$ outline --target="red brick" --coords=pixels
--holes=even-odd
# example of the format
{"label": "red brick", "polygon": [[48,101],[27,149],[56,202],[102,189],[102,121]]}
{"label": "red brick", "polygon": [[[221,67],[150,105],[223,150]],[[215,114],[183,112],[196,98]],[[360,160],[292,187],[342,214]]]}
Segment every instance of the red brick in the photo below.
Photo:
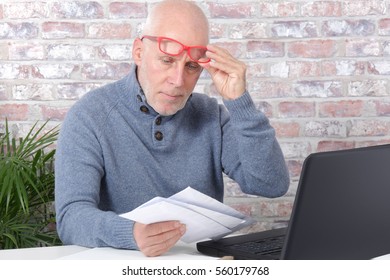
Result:
{"label": "red brick", "polygon": [[381,56],[382,54],[382,47],[381,42],[380,42],[376,39],[348,39],[345,43],[346,47],[345,54],[348,57],[360,57],[377,56]]}
{"label": "red brick", "polygon": [[368,73],[378,75],[390,75],[390,61],[388,60],[383,60],[379,61],[373,61],[368,63]]}
{"label": "red brick", "polygon": [[390,18],[386,18],[388,19],[381,19],[378,24],[378,34],[380,35],[389,36],[390,34]]}
{"label": "red brick", "polygon": [[237,58],[244,58],[246,54],[245,46],[247,46],[243,43],[242,43],[235,41],[228,41],[224,42],[220,41],[221,42],[216,42],[215,45],[225,48],[231,55]]}
{"label": "red brick", "polygon": [[48,18],[50,14],[49,9],[49,5],[47,2],[35,1],[19,2],[13,1],[13,4],[4,4],[4,13],[7,18],[14,19],[20,19],[41,18]]}
{"label": "red brick", "polygon": [[319,137],[323,138],[332,137],[341,137],[345,138],[347,135],[347,127],[346,123],[338,120],[328,120],[324,119],[326,120],[320,120],[308,121],[304,126],[304,136],[309,137]]}
{"label": "red brick", "polygon": [[129,63],[116,63],[118,64],[112,63],[87,63],[82,66],[81,72],[82,76],[86,79],[98,79],[96,80],[105,79],[118,79],[123,77],[129,73],[131,67]]}
{"label": "red brick", "polygon": [[279,113],[280,117],[285,118],[307,117],[314,117],[316,112],[315,111],[315,103],[313,102],[291,102],[285,101],[287,102],[283,102],[279,103]]}
{"label": "red brick", "polygon": [[308,142],[304,141],[301,141],[297,142],[286,142],[288,143],[283,142],[281,143],[281,147],[285,158],[305,158],[311,151],[311,144]]}
{"label": "red brick", "polygon": [[322,26],[322,31],[324,36],[328,37],[341,36],[369,36],[374,35],[376,27],[375,22],[368,20],[333,20],[329,21],[325,21]]}
{"label": "red brick", "polygon": [[13,44],[9,44],[9,59],[12,60],[40,60],[45,59],[45,50],[44,45],[36,43],[15,43]]}
{"label": "red brick", "polygon": [[273,117],[273,110],[272,106],[269,102],[263,101],[255,101],[256,108],[260,111],[262,112],[269,118]]}
{"label": "red brick", "polygon": [[270,76],[273,77],[285,78],[289,77],[289,70],[290,72],[289,65],[284,61],[282,62],[280,62],[270,65]]}
{"label": "red brick", "polygon": [[383,56],[388,57],[390,57],[390,41],[386,41],[382,43],[383,47]]}
{"label": "red brick", "polygon": [[292,121],[288,122],[274,121],[272,121],[272,125],[274,128],[276,132],[277,137],[284,138],[292,138],[299,137],[300,135],[300,124],[297,122]]}
{"label": "red brick", "polygon": [[130,61],[132,53],[130,44],[109,44],[111,45],[106,45],[98,47],[98,52],[99,56],[101,59],[118,61],[124,60],[125,61]]}
{"label": "red brick", "polygon": [[348,96],[384,96],[388,97],[388,91],[387,89],[389,85],[390,87],[390,82],[387,80],[379,80],[369,79],[371,80],[367,80],[351,81],[348,85]]}
{"label": "red brick", "polygon": [[[236,39],[250,39],[263,38],[267,37],[267,26],[265,23],[261,22],[242,22],[232,26],[229,28],[226,26],[222,27],[225,28],[222,30],[229,30],[229,38]],[[224,34],[220,34],[221,37]]]}
{"label": "red brick", "polygon": [[274,81],[255,81],[250,84],[249,88],[249,92],[256,98],[258,97],[263,98],[271,98],[290,97],[293,90],[290,83],[287,82],[285,83]]}
{"label": "red brick", "polygon": [[332,102],[325,102],[319,103],[319,111],[320,117],[327,117],[331,118],[338,117],[358,117],[363,115],[364,106],[364,102],[361,100],[340,100],[342,101]]}
{"label": "red brick", "polygon": [[24,121],[28,120],[29,105],[25,104],[7,104],[1,105],[0,103],[0,120],[3,121],[7,119],[10,121]]}
{"label": "red brick", "polygon": [[211,21],[210,23],[209,21],[210,27],[210,38],[220,38],[226,36],[225,34],[228,29],[228,28],[227,24],[216,22]]}
{"label": "red brick", "polygon": [[325,61],[322,63],[323,71],[323,75],[326,76],[351,76],[364,75],[365,73],[365,62],[363,62],[352,60],[339,60],[335,61]]}
{"label": "red brick", "polygon": [[39,101],[46,100],[44,101],[51,100],[56,100],[57,95],[56,97],[55,90],[56,86],[52,84],[36,83],[31,83],[27,84],[17,84],[12,87],[12,99],[15,100],[41,100]]}
{"label": "red brick", "polygon": [[1,63],[0,61],[0,80],[3,79],[11,79],[9,80],[16,79],[25,79],[29,77],[30,67],[30,66],[14,63]]}
{"label": "red brick", "polygon": [[253,4],[247,3],[217,3],[209,2],[208,5],[208,11],[210,11],[210,14],[212,18],[250,18],[254,16],[256,11],[255,10],[253,6]]}
{"label": "red brick", "polygon": [[356,148],[363,147],[373,146],[380,145],[388,144],[390,143],[390,139],[386,137],[384,137],[379,140],[375,140],[359,141],[355,143]]}
{"label": "red brick", "polygon": [[382,100],[378,101],[375,101],[376,115],[380,117],[385,116],[390,116],[390,101],[388,100]]}
{"label": "red brick", "polygon": [[54,2],[51,11],[52,16],[57,18],[76,19],[96,19],[104,17],[104,10],[101,4],[96,1],[81,2],[79,1],[72,1],[68,2]]}
{"label": "red brick", "polygon": [[355,147],[355,142],[346,140],[347,141],[341,141],[323,140],[325,141],[320,141],[317,146],[317,150],[316,151],[320,152],[331,151],[340,150],[351,149]]}
{"label": "red brick", "polygon": [[39,32],[39,30],[37,26],[33,23],[14,23],[0,22],[0,39],[32,39],[37,37]]}
{"label": "red brick", "polygon": [[5,86],[0,84],[0,101],[3,100],[8,100],[9,98],[8,94],[7,93],[6,87]]}
{"label": "red brick", "polygon": [[301,8],[302,12],[302,16],[307,17],[337,17],[341,16],[341,4],[340,2],[332,1],[313,1],[315,2],[311,2],[303,4]]}
{"label": "red brick", "polygon": [[299,81],[293,84],[293,86],[297,96],[304,97],[337,97],[342,96],[342,83],[338,81],[334,81]]}
{"label": "red brick", "polygon": [[68,108],[61,108],[50,106],[43,105],[41,106],[40,106],[42,117],[43,120],[47,120],[49,119],[52,121],[63,121],[67,112],[70,109]]}
{"label": "red brick", "polygon": [[85,35],[85,26],[83,23],[69,22],[44,22],[42,25],[42,37],[46,39],[52,39],[73,38],[83,38]]}
{"label": "red brick", "polygon": [[277,57],[283,57],[285,53],[284,50],[284,43],[280,42],[262,41],[250,41],[248,42],[247,51],[247,58],[253,59],[256,58]]}
{"label": "red brick", "polygon": [[308,41],[301,41],[293,42],[288,45],[288,56],[291,57],[316,58],[326,58],[334,56],[336,52],[336,42],[332,40],[312,40]]}
{"label": "red brick", "polygon": [[271,26],[271,33],[272,37],[278,37],[299,38],[307,38],[318,37],[318,32],[316,23],[312,21],[275,21]]}
{"label": "red brick", "polygon": [[319,62],[299,61],[288,61],[287,64],[289,68],[289,77],[294,78],[299,78],[310,77],[321,76],[321,65]]}
{"label": "red brick", "polygon": [[63,64],[55,63],[49,63],[45,64],[36,64],[32,69],[32,75],[34,78],[47,79],[67,79],[71,78],[71,75],[78,70],[78,66],[68,63]]}
{"label": "red brick", "polygon": [[132,38],[132,28],[131,24],[121,23],[93,23],[88,26],[87,30],[88,34],[88,38],[111,39],[128,39]]}
{"label": "red brick", "polygon": [[263,217],[289,217],[291,213],[292,207],[292,202],[276,200],[267,200],[261,202],[257,204],[253,204],[253,208],[252,213],[255,212],[261,213],[262,218]]}
{"label": "red brick", "polygon": [[281,18],[286,17],[299,16],[299,3],[295,3],[286,1],[284,2],[279,3],[275,3],[277,6],[277,10],[276,8],[277,14],[277,16]]}
{"label": "red brick", "polygon": [[77,61],[84,60],[97,60],[97,48],[93,46],[87,45],[83,45],[82,43],[76,44],[65,44],[59,43],[61,44],[51,44],[47,46],[47,54],[48,60],[77,60]]}
{"label": "red brick", "polygon": [[278,3],[266,2],[262,1],[259,5],[259,11],[260,9],[259,17],[288,17],[299,16],[299,3],[287,2]]}
{"label": "red brick", "polygon": [[247,66],[247,78],[251,80],[256,78],[263,77],[267,76],[267,69],[268,69],[265,63],[248,63]]}
{"label": "red brick", "polygon": [[297,178],[299,177],[302,170],[303,162],[302,160],[287,160],[286,162],[289,172],[291,178]]}
{"label": "red brick", "polygon": [[147,3],[123,2],[112,2],[114,3],[110,3],[109,7],[110,17],[113,18],[122,18],[126,19],[133,18],[145,18],[147,15]]}
{"label": "red brick", "polygon": [[84,94],[92,90],[102,86],[104,84],[96,83],[84,83],[72,82],[74,83],[69,83],[59,84],[57,88],[58,94],[58,99],[61,100],[77,100],[81,98]]}
{"label": "red brick", "polygon": [[360,119],[351,121],[350,126],[347,137],[360,137],[364,136],[368,137],[379,136],[385,136],[390,135],[390,124],[387,120],[375,119]]}
{"label": "red brick", "polygon": [[349,16],[355,16],[376,15],[385,15],[387,10],[386,3],[386,1],[382,0],[349,0],[347,1],[343,1],[343,14]]}

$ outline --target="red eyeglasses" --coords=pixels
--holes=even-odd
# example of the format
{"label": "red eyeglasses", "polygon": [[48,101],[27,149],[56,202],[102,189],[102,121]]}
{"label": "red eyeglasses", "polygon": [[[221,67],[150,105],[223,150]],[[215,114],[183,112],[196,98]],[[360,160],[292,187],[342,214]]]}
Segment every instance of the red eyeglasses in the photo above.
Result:
{"label": "red eyeglasses", "polygon": [[156,41],[158,42],[159,50],[164,53],[171,56],[176,56],[180,55],[183,51],[187,51],[187,53],[190,59],[198,63],[206,63],[210,62],[210,58],[206,57],[207,48],[204,46],[187,46],[183,44],[176,40],[170,38],[157,36],[151,36],[145,35],[140,39],[142,40],[145,38]]}

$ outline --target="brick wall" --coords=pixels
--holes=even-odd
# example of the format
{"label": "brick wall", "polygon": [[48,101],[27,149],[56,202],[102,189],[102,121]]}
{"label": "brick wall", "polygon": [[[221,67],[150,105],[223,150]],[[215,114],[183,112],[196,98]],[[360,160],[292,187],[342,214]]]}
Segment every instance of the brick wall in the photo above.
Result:
{"label": "brick wall", "polygon": [[[249,230],[264,229],[282,225],[288,220],[303,160],[310,152],[342,149],[390,142],[390,0],[310,1],[299,0],[225,1],[210,0],[198,2],[210,19],[212,42],[226,46],[233,54],[248,64],[248,87],[259,109],[264,111],[274,125],[288,164],[291,176],[291,189],[285,197],[272,200],[243,195],[232,180],[226,180],[226,202],[256,218],[260,222]],[[61,123],[69,107],[87,91],[124,76],[131,66],[131,42],[137,35],[153,1],[63,1],[41,0],[34,1],[0,0],[0,131],[4,130],[4,118],[10,120],[14,133],[23,135],[34,121],[51,119],[52,126]],[[217,97],[209,78],[205,74],[200,80],[196,89]]]}

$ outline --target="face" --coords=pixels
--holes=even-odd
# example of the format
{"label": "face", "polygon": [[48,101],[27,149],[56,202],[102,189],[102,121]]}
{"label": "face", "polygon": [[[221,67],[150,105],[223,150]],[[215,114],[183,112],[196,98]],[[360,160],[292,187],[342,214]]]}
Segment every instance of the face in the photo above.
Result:
{"label": "face", "polygon": [[[179,55],[174,56],[166,54],[159,49],[159,44],[157,40],[152,40],[145,38],[143,40],[135,39],[133,50],[133,58],[138,67],[138,79],[146,97],[148,104],[157,112],[162,115],[173,115],[184,107],[194,88],[203,68],[189,57],[185,50]],[[186,44],[197,45],[197,41],[191,44],[190,42]],[[177,38],[169,37],[175,39]]]}

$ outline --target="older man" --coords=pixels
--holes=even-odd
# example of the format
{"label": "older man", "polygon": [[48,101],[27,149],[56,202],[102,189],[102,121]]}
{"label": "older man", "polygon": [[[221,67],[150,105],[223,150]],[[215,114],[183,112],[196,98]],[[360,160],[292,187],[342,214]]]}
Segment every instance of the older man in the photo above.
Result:
{"label": "older man", "polygon": [[[201,9],[194,3],[181,0],[168,0],[156,4],[149,15],[141,37],[134,40],[133,48],[133,67],[129,75],[118,81],[88,93],[71,108],[63,124],[58,143],[56,163],[56,208],[59,235],[65,244],[75,244],[91,247],[107,246],[141,250],[146,256],[156,256],[165,253],[185,234],[185,226],[178,221],[169,221],[146,225],[122,218],[119,214],[129,211],[156,196],[167,197],[189,186],[219,200],[223,201],[223,172],[238,183],[243,192],[268,197],[282,196],[288,189],[289,181],[287,169],[273,129],[264,115],[257,110],[246,88],[245,64],[237,60],[226,50],[209,43],[209,32],[208,21]],[[192,92],[203,69],[209,72],[216,88],[222,97],[224,106],[206,95]]]}

